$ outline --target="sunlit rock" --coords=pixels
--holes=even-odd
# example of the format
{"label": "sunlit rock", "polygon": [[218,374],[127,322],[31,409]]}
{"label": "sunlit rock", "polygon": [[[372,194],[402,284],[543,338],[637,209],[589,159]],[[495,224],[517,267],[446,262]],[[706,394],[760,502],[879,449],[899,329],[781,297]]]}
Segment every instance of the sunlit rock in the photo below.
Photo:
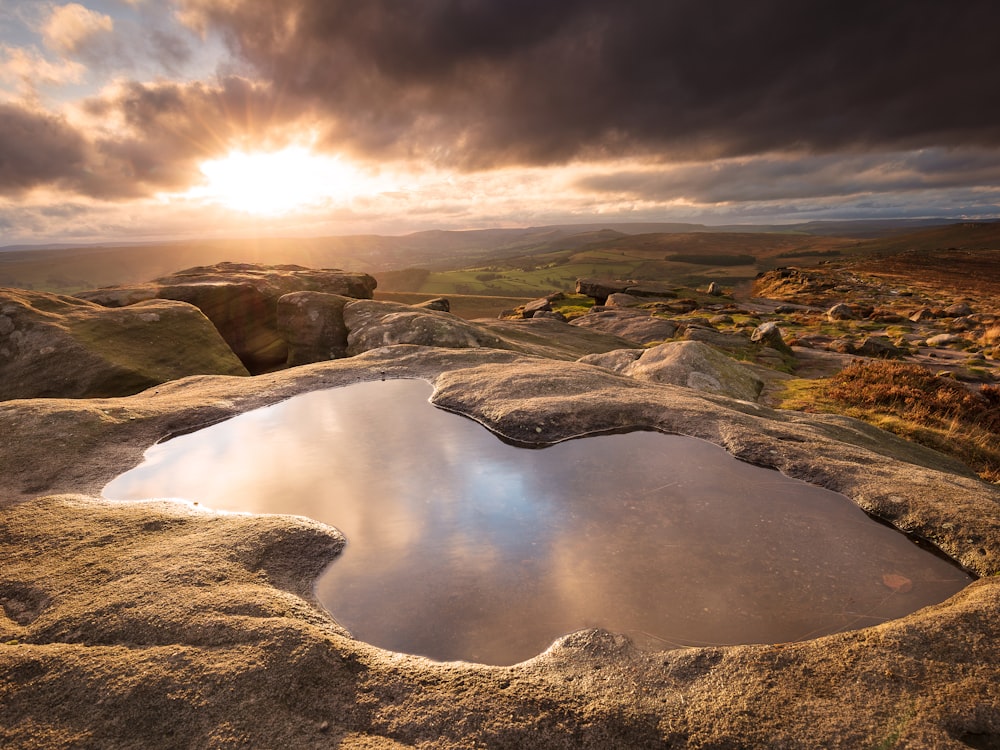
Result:
{"label": "sunlit rock", "polygon": [[252,373],[283,366],[288,356],[287,345],[277,329],[277,301],[283,295],[298,291],[315,291],[355,298],[371,299],[376,280],[367,274],[347,272],[336,269],[310,269],[294,265],[268,265],[237,263],[220,263],[215,265],[195,267],[140,285],[102,289],[81,293],[76,296],[110,307],[126,306],[136,299],[151,298],[173,299],[191,303],[200,309],[212,322],[232,349]]}
{"label": "sunlit rock", "polygon": [[657,383],[668,383],[748,401],[755,401],[763,388],[763,382],[748,368],[704,343],[693,341],[668,342],[649,349],[620,350],[604,354],[590,355],[577,360],[583,363],[597,365],[636,379]]}
{"label": "sunlit rock", "polygon": [[200,310],[186,303],[164,300],[149,300],[119,309],[111,309],[76,298],[26,290],[0,289],[0,399],[47,397],[92,397],[129,395],[163,382],[196,374],[248,375],[246,370]]}
{"label": "sunlit rock", "polygon": [[627,309],[606,310],[590,313],[574,319],[570,324],[583,328],[612,334],[640,344],[662,341],[671,338],[677,333],[678,325],[670,320],[653,316],[645,311]]}

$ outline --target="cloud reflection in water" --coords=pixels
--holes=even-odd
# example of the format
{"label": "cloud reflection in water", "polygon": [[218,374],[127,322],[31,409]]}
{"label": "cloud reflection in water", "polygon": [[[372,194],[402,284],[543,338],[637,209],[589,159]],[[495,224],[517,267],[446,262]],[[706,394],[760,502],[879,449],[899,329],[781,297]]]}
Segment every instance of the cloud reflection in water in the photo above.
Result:
{"label": "cloud reflection in water", "polygon": [[[789,641],[882,622],[947,598],[971,580],[956,567],[922,550],[899,533],[873,521],[843,496],[740,462],[718,447],[696,439],[645,432],[590,437],[536,450],[508,446],[473,421],[434,408],[426,401],[431,389],[424,381],[401,380],[360,384],[306,394],[153,447],[144,464],[112,481],[103,493],[109,498],[184,497],[217,509],[305,515],[341,529],[349,544],[316,584],[320,600],[355,636],[381,647],[436,657],[508,665],[540,653],[559,635],[595,625],[628,634],[644,647]],[[911,591],[894,591],[883,582],[887,573],[912,580]]]}

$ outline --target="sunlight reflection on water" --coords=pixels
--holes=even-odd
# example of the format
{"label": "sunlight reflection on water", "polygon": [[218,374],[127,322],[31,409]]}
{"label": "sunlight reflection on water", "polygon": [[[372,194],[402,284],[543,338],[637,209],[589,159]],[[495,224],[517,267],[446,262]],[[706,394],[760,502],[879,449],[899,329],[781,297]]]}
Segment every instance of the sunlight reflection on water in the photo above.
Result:
{"label": "sunlight reflection on water", "polygon": [[431,406],[427,382],[395,379],[314,392],[157,445],[147,451],[145,463],[110,482],[103,495],[114,500],[180,496],[222,510],[305,515],[339,528],[349,540],[346,549],[317,582],[317,597],[354,636],[384,648],[445,659],[510,665],[543,651],[558,636],[589,626],[629,634],[643,648],[668,648],[681,645],[783,642],[879,623],[943,600],[972,580],[957,567],[917,547],[903,535],[871,520],[845,497],[739,461],[717,446],[691,438],[646,432],[588,437],[541,449],[524,449],[505,444],[477,423]]}

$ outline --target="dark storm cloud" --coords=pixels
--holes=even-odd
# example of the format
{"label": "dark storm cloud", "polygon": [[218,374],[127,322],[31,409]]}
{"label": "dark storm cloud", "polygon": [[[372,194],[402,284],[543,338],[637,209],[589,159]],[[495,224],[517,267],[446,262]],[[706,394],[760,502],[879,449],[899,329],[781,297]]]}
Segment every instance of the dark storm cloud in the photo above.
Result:
{"label": "dark storm cloud", "polygon": [[624,170],[580,178],[575,184],[578,189],[640,200],[661,201],[680,197],[707,204],[747,201],[766,201],[790,198],[833,198],[874,192],[904,194],[918,191],[943,190],[971,185],[1000,188],[1000,153],[981,149],[931,149],[922,151],[898,153],[774,156],[719,161],[710,165],[692,164]]}
{"label": "dark storm cloud", "polygon": [[78,179],[85,168],[87,147],[84,138],[62,119],[15,105],[0,103],[0,195],[16,195],[41,185]]}
{"label": "dark storm cloud", "polygon": [[225,32],[234,51],[294,101],[311,100],[330,117],[329,141],[371,155],[417,155],[469,167],[516,163],[555,163],[577,157],[653,152],[673,158],[708,158],[794,149],[822,152],[844,148],[897,149],[935,145],[1000,144],[1000,46],[996,42],[1000,6],[991,0],[946,3],[941,0],[757,0],[545,0],[182,0],[192,19]]}

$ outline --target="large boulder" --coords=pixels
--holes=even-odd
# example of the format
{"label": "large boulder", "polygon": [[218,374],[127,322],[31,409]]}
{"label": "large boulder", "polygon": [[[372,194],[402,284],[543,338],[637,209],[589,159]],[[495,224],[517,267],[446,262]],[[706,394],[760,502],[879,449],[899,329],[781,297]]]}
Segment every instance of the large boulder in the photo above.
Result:
{"label": "large boulder", "polygon": [[408,344],[449,348],[474,348],[479,347],[506,348],[498,337],[489,333],[482,327],[446,312],[386,301],[354,300],[345,305],[343,313],[348,332],[347,341],[347,354],[353,356],[373,349],[395,344]]}
{"label": "large boulder", "polygon": [[353,300],[346,296],[317,292],[303,291],[286,294],[279,298],[277,304],[277,328],[288,349],[286,365],[293,366],[340,358],[347,356],[348,332],[344,319],[344,306]]}
{"label": "large boulder", "polygon": [[604,305],[609,296],[616,294],[627,294],[635,297],[658,298],[677,298],[676,292],[656,284],[639,282],[634,280],[616,280],[593,278],[579,278],[576,282],[576,293],[592,297],[598,305]]}
{"label": "large boulder", "polygon": [[708,345],[698,341],[680,341],[666,343],[649,349],[625,350],[585,356],[579,362],[601,366],[623,375],[650,382],[672,384],[726,396],[746,401],[755,401],[763,388],[763,381],[748,368]]}
{"label": "large boulder", "polygon": [[592,330],[605,332],[641,344],[663,341],[673,337],[677,333],[678,325],[670,320],[653,316],[646,312],[624,309],[615,309],[588,313],[571,321],[571,325]]}
{"label": "large boulder", "polygon": [[370,299],[376,286],[376,280],[367,274],[347,272],[336,269],[310,269],[295,265],[267,265],[236,263],[220,263],[215,265],[195,267],[141,285],[105,288],[77,294],[80,298],[110,307],[127,306],[141,300],[154,298],[180,300],[197,306],[215,326],[232,349],[251,372],[260,372],[284,365],[288,356],[288,348],[277,327],[277,301],[286,294],[298,291],[315,291],[355,298]]}
{"label": "large boulder", "polygon": [[177,301],[149,300],[116,310],[75,298],[26,290],[0,289],[0,399],[51,397],[74,398],[122,396],[132,394],[161,383],[194,374],[249,375],[210,321],[194,306]]}

